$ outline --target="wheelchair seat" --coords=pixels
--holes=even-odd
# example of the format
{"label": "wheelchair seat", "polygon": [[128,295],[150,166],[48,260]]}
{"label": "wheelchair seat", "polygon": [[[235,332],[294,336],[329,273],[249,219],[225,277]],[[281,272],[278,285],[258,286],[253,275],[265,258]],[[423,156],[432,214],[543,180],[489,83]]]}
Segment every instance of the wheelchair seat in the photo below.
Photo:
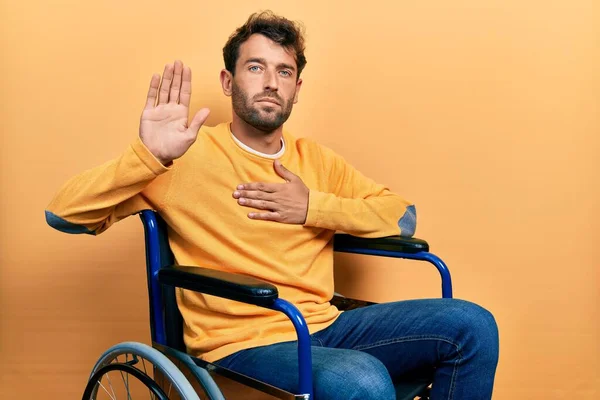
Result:
{"label": "wheelchair seat", "polygon": [[[118,371],[122,377],[124,371],[133,375],[132,381],[137,380],[147,387],[154,398],[177,398],[191,400],[202,398],[217,400],[228,398],[243,398],[313,399],[310,347],[310,341],[304,319],[293,305],[278,298],[277,289],[271,285],[253,278],[197,267],[177,266],[169,246],[166,223],[156,211],[144,210],[140,214],[144,226],[146,246],[146,258],[152,347],[125,343],[112,347],[102,356],[92,371],[83,399],[88,400],[105,390],[111,399],[117,399],[102,384],[103,375],[113,370]],[[295,325],[298,334],[300,393],[292,393],[187,354],[183,339],[183,319],[178,309],[175,293],[175,287],[188,289],[274,309],[286,313]],[[364,239],[337,233],[334,239],[334,251],[428,261],[438,269],[442,280],[442,297],[452,298],[451,278],[448,269],[441,259],[429,252],[429,245],[424,240],[402,238],[398,236],[378,239]],[[427,399],[431,380],[413,380],[395,383],[397,400]],[[342,311],[374,304],[335,295],[331,302]],[[241,396],[228,391],[246,387],[255,393]],[[128,380],[125,386],[128,391],[132,386]],[[146,368],[147,361],[153,368]]]}

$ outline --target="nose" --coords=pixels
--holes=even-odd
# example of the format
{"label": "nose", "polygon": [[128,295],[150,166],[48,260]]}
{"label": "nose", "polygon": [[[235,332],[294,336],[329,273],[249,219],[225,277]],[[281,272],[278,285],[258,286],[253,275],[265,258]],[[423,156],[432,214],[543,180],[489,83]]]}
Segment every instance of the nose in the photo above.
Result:
{"label": "nose", "polygon": [[277,75],[275,71],[268,70],[263,74],[264,78],[264,87],[265,91],[277,91],[278,89],[278,84]]}

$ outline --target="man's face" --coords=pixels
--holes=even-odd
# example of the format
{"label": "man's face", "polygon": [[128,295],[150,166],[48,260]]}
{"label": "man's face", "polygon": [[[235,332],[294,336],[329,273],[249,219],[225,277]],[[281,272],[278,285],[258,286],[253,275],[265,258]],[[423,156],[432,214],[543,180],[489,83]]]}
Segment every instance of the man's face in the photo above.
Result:
{"label": "man's face", "polygon": [[270,132],[280,127],[288,119],[293,107],[297,100],[298,94],[302,81],[297,79],[297,68],[294,56],[281,46],[261,34],[254,34],[240,46],[239,55],[236,66],[235,74],[232,81],[232,99],[233,111],[244,121],[255,128],[265,132]]}

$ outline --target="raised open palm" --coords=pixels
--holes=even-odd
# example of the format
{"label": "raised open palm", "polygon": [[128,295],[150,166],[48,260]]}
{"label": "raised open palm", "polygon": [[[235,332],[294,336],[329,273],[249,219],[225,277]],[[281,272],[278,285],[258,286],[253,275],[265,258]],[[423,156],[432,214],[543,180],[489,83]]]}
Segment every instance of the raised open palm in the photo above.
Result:
{"label": "raised open palm", "polygon": [[175,61],[175,64],[166,64],[162,78],[162,84],[160,75],[154,73],[152,77],[145,107],[142,113],[140,124],[139,134],[142,141],[155,157],[165,165],[182,156],[196,140],[198,131],[209,115],[209,109],[205,108],[198,111],[188,126],[189,107],[191,96],[191,69],[182,65],[181,61]]}

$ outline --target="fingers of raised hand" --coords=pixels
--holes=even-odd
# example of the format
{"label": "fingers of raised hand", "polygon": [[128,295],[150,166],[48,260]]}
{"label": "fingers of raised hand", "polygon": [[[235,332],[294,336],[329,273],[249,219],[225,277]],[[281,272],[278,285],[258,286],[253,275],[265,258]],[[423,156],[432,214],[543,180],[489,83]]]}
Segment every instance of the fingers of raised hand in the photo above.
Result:
{"label": "fingers of raised hand", "polygon": [[179,103],[189,108],[191,96],[191,69],[178,60],[172,64],[166,64],[163,73],[161,82],[161,76],[157,74],[153,75],[151,81],[146,103],[145,109],[151,108],[157,105],[171,103]]}
{"label": "fingers of raised hand", "polygon": [[200,128],[206,121],[210,113],[210,109],[206,108],[203,108],[198,111],[189,125],[188,130],[189,134],[195,138],[197,135]]}
{"label": "fingers of raised hand", "polygon": [[169,96],[171,88],[171,83],[173,79],[174,69],[174,64],[166,64],[163,74],[159,92],[158,104],[166,104],[169,100]]}
{"label": "fingers of raised hand", "polygon": [[182,76],[183,66],[182,61],[176,60],[174,65],[173,74],[169,96],[169,103],[176,103],[179,101],[179,97],[182,83]]}
{"label": "fingers of raised hand", "polygon": [[179,96],[180,105],[181,104],[189,108],[191,96],[191,69],[185,65],[183,68],[182,77],[181,90]]}
{"label": "fingers of raised hand", "polygon": [[145,104],[145,109],[149,109],[154,107],[156,103],[156,100],[158,91],[160,84],[160,75],[154,73],[151,79],[150,86],[148,91],[146,105]]}

